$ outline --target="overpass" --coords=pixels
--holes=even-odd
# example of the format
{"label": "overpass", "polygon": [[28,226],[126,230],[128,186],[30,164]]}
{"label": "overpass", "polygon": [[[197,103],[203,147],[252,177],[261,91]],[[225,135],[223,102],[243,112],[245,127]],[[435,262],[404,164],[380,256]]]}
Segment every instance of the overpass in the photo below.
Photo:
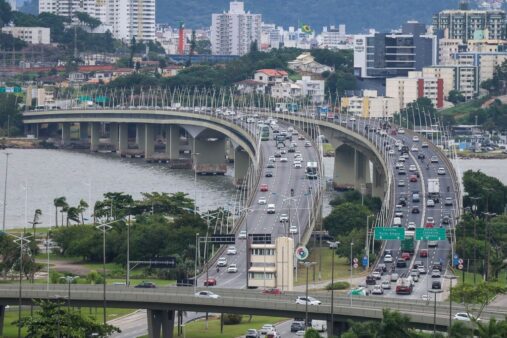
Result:
{"label": "overpass", "polygon": [[[174,311],[192,311],[218,313],[234,313],[248,315],[261,315],[291,318],[304,318],[306,314],[306,307],[295,303],[296,293],[289,292],[282,295],[264,295],[258,290],[246,290],[214,289],[214,293],[220,295],[219,299],[203,298],[195,296],[192,288],[178,287],[165,287],[154,289],[141,289],[118,286],[107,286],[107,306],[121,308],[148,309],[148,318],[150,337],[162,337],[172,337],[175,316]],[[414,327],[424,329],[432,329],[435,323],[439,330],[445,330],[449,323],[449,303],[438,302],[435,309],[433,302],[398,299],[381,299],[373,297],[351,297],[340,296],[333,299],[335,334],[346,328],[345,323],[348,319],[359,320],[381,320],[383,309],[397,310],[409,316]],[[33,304],[34,300],[51,300],[60,299],[69,292],[66,285],[52,285],[48,288],[44,285],[25,285],[21,294],[21,302],[26,305]],[[70,305],[80,307],[100,307],[103,303],[102,285],[87,286],[81,285],[72,285]],[[329,321],[328,329],[331,325],[331,305],[329,296],[314,294],[323,304],[316,306],[308,306],[308,317],[314,319]],[[20,301],[18,287],[14,285],[0,285],[0,305],[16,304]],[[487,319],[494,317],[501,318],[507,314],[507,309],[489,306],[485,310],[480,318]],[[452,304],[453,311],[464,311],[463,305]],[[0,311],[0,319],[4,315]]]}

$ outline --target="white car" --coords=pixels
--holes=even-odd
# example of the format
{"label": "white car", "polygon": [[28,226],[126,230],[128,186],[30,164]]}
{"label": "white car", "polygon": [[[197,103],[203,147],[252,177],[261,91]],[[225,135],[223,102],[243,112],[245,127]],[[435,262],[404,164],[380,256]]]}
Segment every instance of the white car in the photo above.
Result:
{"label": "white car", "polygon": [[230,264],[227,269],[227,272],[230,273],[237,273],[238,271],[237,265],[235,264]]}
{"label": "white car", "polygon": [[428,148],[428,143],[427,142],[423,142],[421,145],[421,148]]}
{"label": "white car", "polygon": [[373,271],[372,275],[374,278],[378,280],[379,278],[380,280],[382,276],[380,272],[378,271]]}
{"label": "white car", "polygon": [[247,235],[247,232],[244,230],[242,230],[239,232],[238,239],[246,239]]}
{"label": "white car", "polygon": [[305,305],[307,302],[309,306],[310,305],[320,305],[321,303],[322,302],[316,299],[317,298],[310,297],[310,296],[306,298],[305,296],[298,296],[296,300],[296,304],[300,304]]}
{"label": "white car", "polygon": [[288,162],[288,161],[287,157],[281,157],[280,160],[280,162]]}
{"label": "white car", "polygon": [[259,332],[261,335],[265,335],[270,332],[273,331],[275,331],[275,326],[272,324],[264,324],[261,328]]}
{"label": "white car", "polygon": [[388,154],[393,155],[395,154],[395,151],[392,149],[391,148],[388,152]]}
{"label": "white car", "polygon": [[419,150],[419,148],[415,146],[412,146],[411,149],[412,152],[418,152]]}
{"label": "white car", "polygon": [[469,313],[463,312],[458,312],[460,313],[456,313],[453,318],[454,320],[463,321],[470,321],[475,320],[480,321],[480,318],[475,318],[474,316],[467,314]]}
{"label": "white car", "polygon": [[392,255],[388,254],[386,255],[385,255],[383,260],[385,264],[386,263],[391,263],[393,262],[393,258]]}
{"label": "white car", "polygon": [[413,135],[412,141],[415,142],[419,142],[419,138],[416,134],[414,137]]}
{"label": "white car", "polygon": [[405,134],[405,132],[403,128],[399,128],[398,130],[398,134]]}
{"label": "white car", "polygon": [[269,159],[270,162],[276,162],[276,158],[274,156],[270,156]]}
{"label": "white car", "polygon": [[410,231],[415,231],[416,227],[415,222],[409,222],[407,226],[407,230]]}
{"label": "white car", "polygon": [[443,167],[439,167],[437,170],[437,174],[440,175],[445,175],[446,173],[444,168]]}
{"label": "white car", "polygon": [[433,163],[438,163],[438,158],[437,156],[433,156],[430,158],[430,162]]}
{"label": "white car", "polygon": [[403,180],[399,180],[398,183],[398,187],[405,187],[405,181]]}
{"label": "white car", "polygon": [[435,203],[433,199],[428,199],[427,202],[427,207],[435,207]]}
{"label": "white car", "polygon": [[294,168],[297,169],[301,169],[302,167],[302,165],[300,161],[298,161],[294,163]]}
{"label": "white car", "polygon": [[289,233],[292,234],[296,234],[298,233],[298,229],[297,226],[293,225],[291,225],[289,229]]}
{"label": "white car", "polygon": [[195,292],[195,296],[203,298],[209,298],[216,299],[220,298],[220,296],[210,291],[200,291],[196,293]]}
{"label": "white car", "polygon": [[417,170],[416,166],[413,164],[409,166],[409,171],[413,172]]}
{"label": "white car", "polygon": [[421,265],[417,267],[417,271],[421,274],[426,274],[426,270],[424,266]]}
{"label": "white car", "polygon": [[229,246],[227,249],[227,255],[236,255],[237,253],[237,248],[236,250],[235,246]]}
{"label": "white car", "polygon": [[227,259],[224,257],[220,257],[217,262],[217,266],[219,267],[223,267],[227,266]]}
{"label": "white car", "polygon": [[388,290],[386,289],[391,289],[391,285],[389,281],[385,280],[387,281],[383,281],[381,284],[382,289]]}
{"label": "white car", "polygon": [[279,221],[282,222],[288,222],[289,220],[289,218],[287,214],[281,214],[279,217]]}
{"label": "white car", "polygon": [[375,295],[382,295],[384,293],[383,289],[380,285],[376,285],[372,287],[374,288],[373,289],[371,293]]}
{"label": "white car", "polygon": [[260,197],[258,201],[258,204],[261,205],[265,205],[267,202],[267,198],[265,197]]}
{"label": "white car", "polygon": [[453,204],[453,199],[450,197],[446,197],[444,203],[445,206],[452,206]]}
{"label": "white car", "polygon": [[312,146],[311,143],[312,142],[306,141],[304,145],[306,147],[311,147]]}

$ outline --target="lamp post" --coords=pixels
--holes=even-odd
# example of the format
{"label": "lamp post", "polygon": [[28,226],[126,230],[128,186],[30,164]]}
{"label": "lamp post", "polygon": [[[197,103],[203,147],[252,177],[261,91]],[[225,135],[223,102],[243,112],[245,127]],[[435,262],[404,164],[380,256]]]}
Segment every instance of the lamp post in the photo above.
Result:
{"label": "lamp post", "polygon": [[[477,206],[476,201],[480,199],[481,199],[480,195],[479,197],[470,197],[470,199],[474,201],[474,205],[473,203],[472,208],[474,223],[474,238],[477,238],[476,227],[477,220],[476,219]],[[475,241],[474,242],[474,285],[476,284],[476,280],[477,266],[476,261],[477,247]]]}
{"label": "lamp post", "polygon": [[8,163],[9,155],[11,155],[11,153],[7,152],[5,152],[6,160],[5,170],[4,187],[3,209],[2,224],[2,231],[5,232],[6,214],[7,196],[7,192],[8,172]]}
{"label": "lamp post", "polygon": [[443,292],[443,290],[436,290],[430,289],[427,291],[434,294],[434,310],[433,327],[433,337],[436,337],[436,306],[437,294]]}
{"label": "lamp post", "polygon": [[194,293],[196,293],[197,283],[197,253],[199,249],[199,233],[196,233],[195,251],[194,268],[194,278],[193,282],[194,286]]}
{"label": "lamp post", "polygon": [[449,300],[449,330],[451,329],[452,321],[452,294],[453,280],[457,279],[457,277],[453,275],[444,275],[445,280],[446,279],[449,279],[450,283]]}
{"label": "lamp post", "polygon": [[298,262],[306,268],[306,278],[305,297],[305,331],[308,325],[308,294],[309,274],[309,268],[317,263],[315,262],[308,262],[304,261],[306,262]]}
{"label": "lamp post", "polygon": [[331,282],[331,321],[330,336],[332,337],[334,333],[334,258],[336,254],[336,251],[335,253],[337,247],[340,242],[338,241],[334,241],[336,242],[328,242],[329,246],[332,251]]}
{"label": "lamp post", "polygon": [[70,314],[71,298],[71,285],[75,280],[79,278],[79,276],[66,276],[64,277],[60,277],[61,280],[65,280],[65,281],[68,285],[68,295],[67,300],[68,298],[67,305],[68,311]]}
{"label": "lamp post", "polygon": [[369,233],[368,235],[369,227],[369,218],[376,216],[373,214],[369,214],[371,215],[367,215],[366,220],[366,233],[365,246],[365,250],[367,258],[367,263],[366,270],[370,269],[369,268],[370,261],[369,256],[370,256],[370,252],[369,247],[370,249],[369,242]]}
{"label": "lamp post", "polygon": [[201,154],[200,153],[196,153],[195,150],[195,144],[196,140],[194,137],[193,144],[193,151],[192,155],[194,159],[194,213],[198,212],[197,211],[197,167],[197,156]]}
{"label": "lamp post", "polygon": [[352,305],[352,285],[353,267],[353,247],[354,243],[352,241],[350,244],[350,302]]}

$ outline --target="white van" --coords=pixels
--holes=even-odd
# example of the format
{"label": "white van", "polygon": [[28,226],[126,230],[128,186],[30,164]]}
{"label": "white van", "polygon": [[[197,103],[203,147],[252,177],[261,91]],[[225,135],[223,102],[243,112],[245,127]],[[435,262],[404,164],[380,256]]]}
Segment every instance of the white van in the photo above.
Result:
{"label": "white van", "polygon": [[276,210],[275,204],[268,204],[267,209],[267,213],[269,214],[273,214],[277,211]]}
{"label": "white van", "polygon": [[394,217],[393,222],[393,226],[396,227],[401,227],[401,218],[399,217]]}
{"label": "white van", "polygon": [[311,323],[312,328],[318,331],[319,332],[323,332],[327,330],[327,322],[324,320],[312,320]]}

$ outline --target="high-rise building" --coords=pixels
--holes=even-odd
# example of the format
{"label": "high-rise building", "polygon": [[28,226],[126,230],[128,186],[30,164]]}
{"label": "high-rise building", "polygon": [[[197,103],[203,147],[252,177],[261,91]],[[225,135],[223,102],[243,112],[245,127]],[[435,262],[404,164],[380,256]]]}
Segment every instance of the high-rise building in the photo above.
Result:
{"label": "high-rise building", "polygon": [[422,97],[430,99],[436,108],[442,108],[444,96],[443,79],[432,76],[423,76],[422,72],[409,72],[408,77],[398,77],[386,79],[386,96],[396,99],[398,103],[398,111],[407,107],[408,104],[413,102]]}
{"label": "high-rise building", "polygon": [[39,0],[39,13],[46,12],[61,16],[71,17],[77,12],[84,12],[88,14],[92,17],[100,20],[104,23],[106,22],[102,21],[105,19],[106,9],[105,0],[83,0],[79,1],[69,0]]}
{"label": "high-rise building", "polygon": [[468,40],[475,39],[479,36],[487,36],[488,39],[501,40],[506,39],[506,13],[501,10],[471,10],[464,6],[462,9],[454,10],[445,10],[433,15],[432,24],[435,32],[436,30],[446,31],[447,38],[454,39],[459,39],[466,43]]}
{"label": "high-rise building", "polygon": [[356,35],[354,38],[354,71],[356,76],[362,78],[385,78],[401,76],[406,76],[409,71],[417,71],[423,68],[437,63],[437,38],[435,35],[425,34],[426,30],[424,24],[416,22],[407,22],[403,27],[401,33],[395,33],[391,34],[383,33],[371,33],[367,35]]}
{"label": "high-rise building", "polygon": [[261,14],[252,14],[249,12],[245,12],[243,2],[235,1],[231,1],[229,12],[219,13],[212,14],[211,39],[212,49],[212,53],[216,55],[243,55],[249,52],[253,43],[255,43],[258,49],[261,41],[261,32],[262,18]]}
{"label": "high-rise building", "polygon": [[16,4],[16,0],[10,0],[6,1],[8,2],[10,6],[12,11],[15,11],[17,8]]}

